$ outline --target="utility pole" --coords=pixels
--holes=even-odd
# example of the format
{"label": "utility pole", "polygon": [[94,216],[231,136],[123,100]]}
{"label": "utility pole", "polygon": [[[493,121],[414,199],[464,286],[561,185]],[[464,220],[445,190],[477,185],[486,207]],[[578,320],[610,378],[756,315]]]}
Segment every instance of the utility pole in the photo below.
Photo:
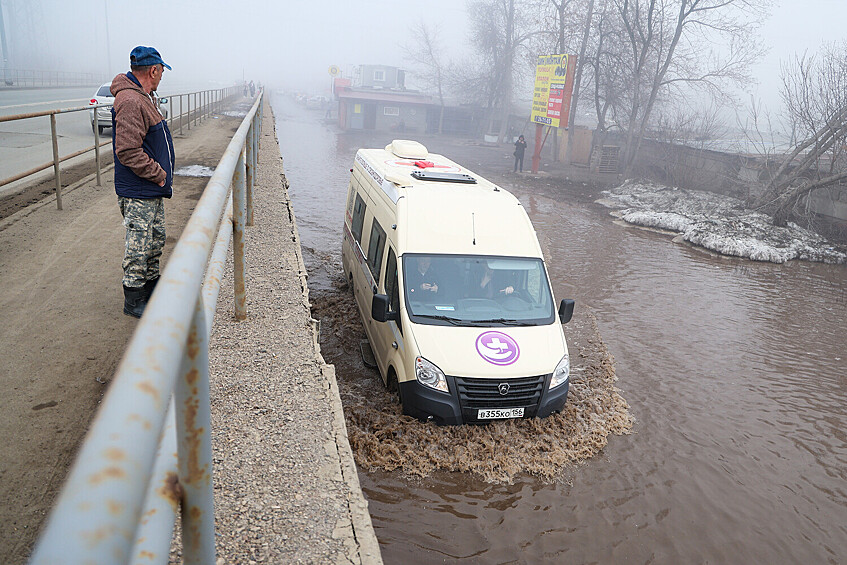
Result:
{"label": "utility pole", "polygon": [[104,0],[105,21],[107,65],[106,78],[113,76],[114,71],[112,67],[111,50],[111,45],[109,33],[109,29],[108,4],[108,0]]}
{"label": "utility pole", "polygon": [[0,0],[0,49],[2,49],[3,65],[3,80],[5,84],[7,80],[6,73],[8,66],[8,51],[6,37],[5,25],[3,17],[3,11],[2,0]]}

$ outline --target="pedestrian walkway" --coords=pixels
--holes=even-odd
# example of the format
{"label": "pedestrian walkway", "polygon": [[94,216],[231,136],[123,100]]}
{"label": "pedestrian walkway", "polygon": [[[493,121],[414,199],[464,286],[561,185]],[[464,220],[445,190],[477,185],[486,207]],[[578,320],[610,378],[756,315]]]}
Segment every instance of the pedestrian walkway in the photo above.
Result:
{"label": "pedestrian walkway", "polygon": [[[248,321],[233,322],[231,278],[224,281],[212,343],[212,400],[217,549],[220,563],[380,563],[379,552],[350,453],[332,368],[324,364],[317,348],[296,229],[287,194],[269,104],[257,173],[255,226],[248,229]],[[124,231],[109,172],[102,187],[95,187],[93,178],[65,189],[62,212],[50,198],[0,221],[0,386],[4,390],[0,431],[6,447],[0,453],[0,522],[0,563],[24,563],[137,322],[122,314],[121,267]],[[241,118],[220,115],[175,138],[177,165],[215,167]],[[209,179],[177,177],[174,198],[166,203],[167,257]]]}

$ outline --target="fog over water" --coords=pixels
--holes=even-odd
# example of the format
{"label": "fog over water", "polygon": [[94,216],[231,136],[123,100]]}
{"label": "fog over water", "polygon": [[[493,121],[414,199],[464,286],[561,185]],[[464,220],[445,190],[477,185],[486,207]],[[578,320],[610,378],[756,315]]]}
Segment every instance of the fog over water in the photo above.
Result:
{"label": "fog over water", "polygon": [[[471,56],[467,1],[431,0],[425,3],[389,0],[327,1],[319,2],[256,0],[237,2],[221,0],[151,0],[143,3],[96,0],[4,0],[2,4],[8,43],[7,67],[99,73],[109,77],[127,69],[129,51],[136,45],[156,46],[174,70],[165,76],[165,86],[253,79],[274,86],[319,92],[329,89],[328,66],[337,64],[346,75],[360,64],[382,64],[402,66],[414,74],[415,63],[406,58],[401,46],[410,42],[410,28],[420,21],[437,30],[448,54],[457,59]],[[823,41],[842,40],[847,4],[839,0],[778,0],[761,30],[762,40],[769,52],[752,71],[759,84],[750,84],[752,94],[774,108],[778,105],[779,64],[794,53],[815,52]],[[522,96],[529,99],[531,90]]]}

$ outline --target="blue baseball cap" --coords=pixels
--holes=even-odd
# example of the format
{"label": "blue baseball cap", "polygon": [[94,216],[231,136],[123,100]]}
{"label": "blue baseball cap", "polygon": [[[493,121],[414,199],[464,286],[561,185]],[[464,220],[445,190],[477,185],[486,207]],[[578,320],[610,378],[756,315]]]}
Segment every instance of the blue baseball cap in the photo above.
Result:
{"label": "blue baseball cap", "polygon": [[158,64],[162,64],[166,69],[173,70],[170,66],[163,61],[158,51],[154,47],[138,46],[130,52],[130,64],[138,66],[150,66]]}

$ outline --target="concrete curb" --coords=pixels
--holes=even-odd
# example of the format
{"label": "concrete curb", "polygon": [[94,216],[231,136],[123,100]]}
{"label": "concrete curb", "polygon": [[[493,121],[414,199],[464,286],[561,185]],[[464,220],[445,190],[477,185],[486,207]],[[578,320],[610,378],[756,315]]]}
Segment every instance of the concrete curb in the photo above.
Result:
{"label": "concrete curb", "polygon": [[[321,366],[321,374],[325,379],[333,416],[332,426],[335,437],[335,446],[340,462],[343,479],[349,488],[348,504],[351,522],[352,532],[346,532],[342,526],[332,533],[334,537],[349,538],[351,534],[359,548],[347,547],[357,552],[361,564],[382,565],[381,553],[368,510],[368,504],[362,493],[352,452],[349,442],[342,405],[335,375],[335,367],[326,363],[322,356],[319,343],[320,321],[310,318],[315,358],[316,362]],[[311,308],[307,279],[308,275],[303,259],[296,218],[288,192],[289,183],[283,178],[283,185],[286,203],[292,223],[292,234],[295,244],[298,267],[298,274],[301,284],[303,304],[307,309]]]}

